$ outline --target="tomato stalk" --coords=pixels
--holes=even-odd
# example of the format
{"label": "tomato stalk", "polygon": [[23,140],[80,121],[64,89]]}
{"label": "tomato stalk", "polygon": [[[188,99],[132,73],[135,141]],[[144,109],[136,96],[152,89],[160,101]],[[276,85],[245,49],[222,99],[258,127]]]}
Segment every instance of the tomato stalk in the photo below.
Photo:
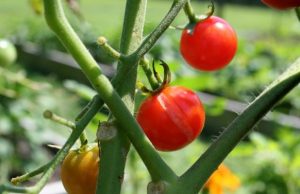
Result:
{"label": "tomato stalk", "polygon": [[[120,193],[121,187],[123,181],[125,165],[130,143],[129,143],[128,139],[124,133],[124,126],[113,125],[108,128],[109,133],[115,131],[114,136],[109,139],[100,141],[99,143],[101,147],[101,158],[99,165],[100,172],[97,185],[97,193],[107,193],[116,194]],[[120,53],[127,54],[133,51],[140,43],[143,37],[143,33],[147,1],[148,0],[128,0],[126,3],[124,19],[120,45]],[[136,83],[138,59],[132,60],[125,60],[119,53],[117,71],[116,75],[112,80],[112,84],[115,88],[116,91],[121,98],[131,115],[133,115],[134,107],[135,83]],[[118,52],[114,51],[107,43],[102,45],[105,50],[113,55],[118,56]],[[108,122],[113,123],[114,118],[110,118]],[[98,43],[101,43],[101,39],[98,39]],[[117,126],[118,131],[114,130]]]}
{"label": "tomato stalk", "polygon": [[193,27],[197,22],[202,21],[210,17],[214,14],[214,11],[215,9],[213,0],[211,0],[211,5],[209,5],[209,10],[206,14],[199,16],[198,16],[195,14],[192,6],[190,0],[188,0],[184,7],[184,11],[189,20],[189,22],[188,26],[189,26]]}
{"label": "tomato stalk", "polygon": [[184,7],[184,11],[189,20],[189,23],[197,23],[198,21],[196,14],[195,14],[192,6],[190,0],[188,0],[185,5]]}
{"label": "tomato stalk", "polygon": [[[121,57],[117,71],[117,75],[113,80],[116,89],[115,91],[109,80],[102,73],[100,68],[71,27],[64,15],[60,1],[56,0],[44,0],[46,12],[45,16],[49,26],[57,35],[81,67],[83,71],[89,79],[92,84],[99,95],[106,103],[117,120],[118,129],[122,129],[119,134],[126,133],[140,155],[154,180],[159,180],[163,179],[172,181],[178,177],[174,173],[162,159],[149,143],[145,139],[144,135],[132,115],[133,111],[133,106],[129,107],[129,111],[124,103],[132,100],[134,95],[136,67],[137,67],[138,57]],[[134,38],[138,31],[142,29],[134,25],[134,21],[126,20],[123,26],[134,26],[130,30],[127,28],[123,28],[123,34],[121,40],[121,53],[130,53],[135,47],[131,45],[137,45],[137,43],[128,45],[124,44]],[[127,1],[128,9],[125,13],[125,18],[130,17],[134,18],[138,15],[137,11],[143,8],[134,8],[135,6],[139,6],[141,1]],[[121,139],[115,141],[115,146],[124,145]],[[177,10],[178,6],[182,1],[176,1],[172,7]],[[117,185],[113,185],[109,188],[120,188],[120,183]],[[120,172],[120,168],[113,168],[114,172]],[[101,179],[101,168],[100,171],[100,182],[107,179]],[[126,88],[132,88],[131,92]],[[105,149],[102,144],[101,150]],[[120,154],[120,152],[114,152],[112,153]],[[116,161],[123,161],[122,158]],[[129,80],[127,78],[135,78]],[[124,101],[121,100],[120,95]],[[126,34],[131,37],[125,36]],[[122,42],[126,42],[122,45]],[[122,157],[122,155],[117,156]]]}

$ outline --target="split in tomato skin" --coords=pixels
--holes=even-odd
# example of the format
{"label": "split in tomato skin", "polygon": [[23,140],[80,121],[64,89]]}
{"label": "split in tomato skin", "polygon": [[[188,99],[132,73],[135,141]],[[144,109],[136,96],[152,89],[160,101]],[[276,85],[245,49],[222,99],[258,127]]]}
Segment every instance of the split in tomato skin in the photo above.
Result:
{"label": "split in tomato skin", "polygon": [[300,0],[262,0],[263,3],[272,8],[273,8],[281,10],[291,9],[293,8],[300,7]]}
{"label": "split in tomato skin", "polygon": [[98,171],[99,153],[99,149],[97,144],[93,144],[86,147],[87,148],[82,148],[77,150],[73,150],[68,153],[63,162],[61,168],[61,178],[63,185],[66,190],[68,194],[96,194],[96,188],[97,180],[99,169]]}
{"label": "split in tomato skin", "polygon": [[162,151],[172,151],[180,149],[192,142],[201,132],[203,128],[205,120],[205,112],[202,104],[196,93],[186,88],[179,86],[172,86],[170,87],[166,87],[159,92],[148,97],[140,106],[137,116],[137,120],[147,136],[156,149]]}
{"label": "split in tomato skin", "polygon": [[202,21],[197,22],[192,29],[188,28],[183,31],[181,36],[180,45],[180,50],[181,54],[187,63],[194,68],[198,70],[207,71],[213,71],[221,69],[228,65],[231,61],[235,55],[237,50],[237,36],[233,28],[226,21],[221,18],[214,16],[210,16],[210,17]]}

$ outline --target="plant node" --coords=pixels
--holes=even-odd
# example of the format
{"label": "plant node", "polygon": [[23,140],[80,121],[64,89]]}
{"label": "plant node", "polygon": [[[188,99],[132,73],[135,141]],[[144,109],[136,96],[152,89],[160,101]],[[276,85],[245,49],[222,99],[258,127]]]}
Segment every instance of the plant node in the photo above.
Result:
{"label": "plant node", "polygon": [[112,57],[117,60],[121,57],[121,55],[118,51],[113,48],[107,43],[107,39],[105,37],[101,36],[97,39],[97,44],[103,48],[105,52],[109,54]]}
{"label": "plant node", "polygon": [[107,43],[107,39],[105,37],[101,36],[97,39],[97,44],[98,42],[99,46],[102,46],[106,44]]}
{"label": "plant node", "polygon": [[117,130],[115,126],[112,122],[100,122],[98,127],[97,134],[97,139],[101,141],[108,141],[114,138],[117,134]]}
{"label": "plant node", "polygon": [[166,183],[164,181],[160,181],[158,182],[150,182],[148,185],[147,190],[147,194],[160,194],[164,193],[164,192],[166,189]]}

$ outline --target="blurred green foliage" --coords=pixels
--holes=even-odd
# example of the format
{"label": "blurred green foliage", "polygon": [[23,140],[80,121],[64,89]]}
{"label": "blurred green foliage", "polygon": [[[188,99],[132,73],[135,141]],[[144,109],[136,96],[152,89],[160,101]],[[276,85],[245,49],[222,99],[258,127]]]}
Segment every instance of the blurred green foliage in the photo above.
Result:
{"label": "blurred green foliage", "polygon": [[51,149],[47,148],[47,144],[57,144],[62,145],[69,133],[68,129],[46,120],[42,116],[43,112],[47,109],[51,110],[60,115],[62,115],[69,119],[73,119],[80,109],[80,99],[75,95],[64,88],[56,81],[54,77],[43,77],[31,74],[29,79],[26,71],[19,65],[15,64],[6,68],[0,68],[0,158],[0,182],[7,181],[10,176],[19,174],[44,164],[52,157]]}

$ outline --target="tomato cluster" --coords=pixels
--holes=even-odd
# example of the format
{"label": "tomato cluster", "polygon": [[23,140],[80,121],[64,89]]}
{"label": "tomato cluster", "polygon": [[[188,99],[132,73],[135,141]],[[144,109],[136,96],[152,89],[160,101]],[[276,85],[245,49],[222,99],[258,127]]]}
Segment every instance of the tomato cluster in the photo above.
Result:
{"label": "tomato cluster", "polygon": [[[160,90],[155,92],[142,103],[137,114],[137,120],[140,125],[151,142],[156,149],[162,151],[171,151],[180,149],[187,145],[197,138],[203,128],[205,120],[205,112],[202,104],[196,93],[184,87],[176,86],[171,87],[167,85]],[[182,33],[180,44],[180,50],[183,57],[189,65],[199,70],[208,71],[218,70],[228,65],[233,58],[237,50],[237,37],[235,32],[231,26],[224,20],[215,16],[208,16],[208,17],[195,23],[191,23]]]}
{"label": "tomato cluster", "polygon": [[173,86],[171,87],[167,86],[159,92],[152,95],[145,100],[141,105],[137,115],[137,120],[147,136],[156,149],[162,151],[170,151],[177,150],[185,146],[194,140],[201,132],[204,125],[205,117],[205,112],[201,102],[196,93],[186,88],[178,86]]}
{"label": "tomato cluster", "polygon": [[281,10],[290,9],[298,7],[300,7],[300,0],[262,0],[262,2],[270,7]]}
{"label": "tomato cluster", "polygon": [[96,187],[98,172],[99,153],[99,149],[97,144],[92,144],[76,150],[73,150],[68,153],[63,162],[61,168],[61,179],[64,186],[68,194],[96,194]]}
{"label": "tomato cluster", "polygon": [[182,34],[180,44],[180,50],[183,57],[189,65],[199,70],[208,71],[218,70],[228,65],[233,58],[236,52],[237,48],[237,37],[235,32],[231,26],[227,22],[221,18],[214,16],[213,16],[198,22],[191,28],[185,29]]}

